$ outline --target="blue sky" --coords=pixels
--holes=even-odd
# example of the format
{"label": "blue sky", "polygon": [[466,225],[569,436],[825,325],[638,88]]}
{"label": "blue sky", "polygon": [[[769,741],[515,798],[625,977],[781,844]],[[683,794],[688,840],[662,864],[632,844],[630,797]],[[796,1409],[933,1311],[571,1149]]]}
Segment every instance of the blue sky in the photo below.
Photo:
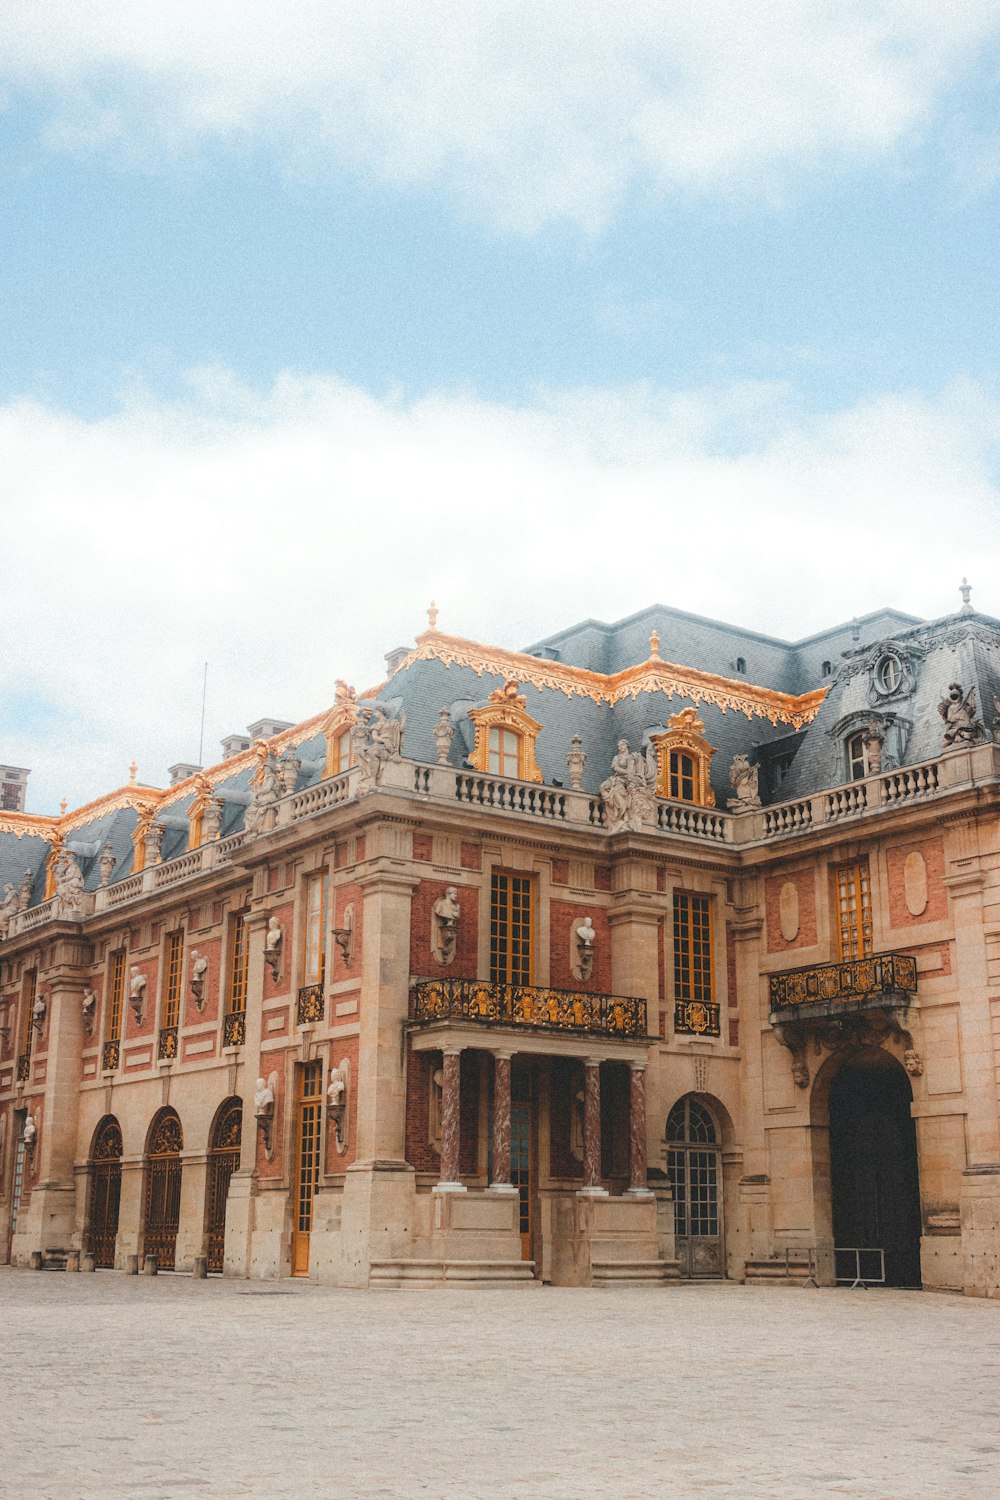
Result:
{"label": "blue sky", "polygon": [[133,754],[153,783],[173,760],[191,758],[191,703],[209,658],[209,742],[263,714],[302,717],[331,702],[334,678],[378,681],[383,652],[417,632],[433,595],[448,629],[514,646],[590,613],[614,618],[656,599],[792,637],[888,603],[925,616],[950,611],[967,572],[980,608],[1000,614],[996,585],[1000,0],[972,0],[951,12],[923,0],[763,0],[615,7],[602,0],[544,3],[264,3],[35,5],[11,0],[0,67],[0,436],[13,637],[0,687],[0,759],[33,767],[29,804],[44,812],[119,784]]}

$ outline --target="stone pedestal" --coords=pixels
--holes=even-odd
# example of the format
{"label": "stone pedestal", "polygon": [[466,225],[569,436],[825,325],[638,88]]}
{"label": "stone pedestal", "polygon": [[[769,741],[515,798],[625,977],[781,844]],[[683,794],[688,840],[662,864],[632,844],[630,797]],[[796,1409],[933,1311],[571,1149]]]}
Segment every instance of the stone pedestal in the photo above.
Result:
{"label": "stone pedestal", "polygon": [[1000,1164],[992,1163],[968,1168],[963,1174],[960,1198],[963,1290],[968,1295],[1000,1298]]}
{"label": "stone pedestal", "polygon": [[365,1288],[371,1283],[373,1264],[411,1259],[413,1252],[413,1227],[416,1220],[416,1190],[414,1170],[403,1160],[357,1162],[347,1169],[340,1205],[339,1228],[326,1210],[314,1228],[310,1243],[310,1279],[345,1286]]}
{"label": "stone pedestal", "polygon": [[656,1200],[652,1193],[639,1197],[586,1196],[579,1194],[558,1218],[561,1232],[553,1248],[551,1263],[553,1284],[583,1286],[663,1282],[675,1267],[665,1264],[660,1255]]}

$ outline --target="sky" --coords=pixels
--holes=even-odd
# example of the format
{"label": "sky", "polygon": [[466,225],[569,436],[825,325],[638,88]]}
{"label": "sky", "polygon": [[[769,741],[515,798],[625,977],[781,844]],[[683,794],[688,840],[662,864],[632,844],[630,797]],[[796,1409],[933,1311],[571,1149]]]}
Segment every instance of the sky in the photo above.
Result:
{"label": "sky", "polygon": [[604,0],[296,0],[291,6],[253,0],[3,1],[0,55],[0,511],[3,529],[0,761],[30,768],[28,810],[49,814],[125,783],[134,758],[142,781],[162,786],[170,763],[198,760],[204,664],[208,663],[203,762],[219,759],[218,740],[263,716],[298,721],[331,704],[337,677],[364,688],[383,680],[385,652],[413,641],[434,598],[441,629],[514,649],[587,616],[613,620],[657,601],[793,640],[888,604],[926,618],[953,612],[966,575],[978,609],[1000,616],[1000,390],[997,267],[1000,220],[1000,0],[679,0],[623,6]]}

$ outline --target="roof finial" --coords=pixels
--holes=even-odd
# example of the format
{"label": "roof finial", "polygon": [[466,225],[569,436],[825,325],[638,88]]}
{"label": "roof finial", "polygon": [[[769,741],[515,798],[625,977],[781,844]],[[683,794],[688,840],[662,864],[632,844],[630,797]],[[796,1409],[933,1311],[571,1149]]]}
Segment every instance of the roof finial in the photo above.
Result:
{"label": "roof finial", "polygon": [[130,764],[129,771],[130,778],[129,783],[131,785],[135,785],[137,776],[137,763],[134,759]]}
{"label": "roof finial", "polygon": [[60,804],[60,816],[65,817],[68,804],[67,798],[63,797]]}
{"label": "roof finial", "polygon": [[960,587],[963,603],[959,612],[962,614],[969,614],[974,612],[970,602],[971,586],[968,582],[967,578],[963,577]]}
{"label": "roof finial", "polygon": [[649,639],[650,653],[650,660],[659,660],[659,636],[658,631],[654,627],[651,632]]}
{"label": "roof finial", "polygon": [[427,610],[427,614],[429,629],[433,630],[436,629],[436,625],[439,612],[435,602],[432,600],[430,605]]}
{"label": "roof finial", "polygon": [[860,639],[861,627],[857,616],[853,616],[851,623],[851,634],[853,643],[857,645]]}

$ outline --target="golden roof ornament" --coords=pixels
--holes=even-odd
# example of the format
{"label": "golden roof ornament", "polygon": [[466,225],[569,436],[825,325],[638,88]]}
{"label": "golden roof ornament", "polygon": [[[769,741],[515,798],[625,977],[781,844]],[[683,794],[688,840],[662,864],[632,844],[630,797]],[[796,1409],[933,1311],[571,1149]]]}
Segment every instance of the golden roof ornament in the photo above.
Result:
{"label": "golden roof ornament", "polygon": [[335,683],[335,703],[354,702],[357,697],[356,689],[352,686],[342,679],[337,679]]}
{"label": "golden roof ornament", "polygon": [[64,796],[60,803],[60,817],[65,817],[68,805],[68,801]]}

